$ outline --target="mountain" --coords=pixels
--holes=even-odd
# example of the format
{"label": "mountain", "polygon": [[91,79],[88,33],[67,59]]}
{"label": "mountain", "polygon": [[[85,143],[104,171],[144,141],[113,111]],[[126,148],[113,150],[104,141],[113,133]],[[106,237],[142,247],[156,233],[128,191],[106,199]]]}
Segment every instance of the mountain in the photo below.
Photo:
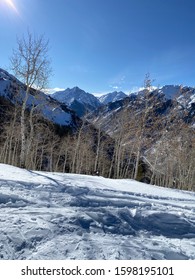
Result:
{"label": "mountain", "polygon": [[58,91],[50,95],[51,97],[60,102],[67,105],[70,109],[74,110],[79,117],[81,117],[88,112],[92,111],[101,106],[100,102],[95,96],[91,94],[86,92],[78,87],[71,88],[73,89],[67,88],[66,90],[62,91]]}
{"label": "mountain", "polygon": [[2,210],[0,216],[0,256],[2,260],[42,259],[53,260],[83,259],[87,260],[94,259],[102,260],[107,259],[127,260],[131,259],[150,260],[195,260],[194,246],[195,234],[195,197],[193,192],[165,188],[149,185],[131,180],[117,180],[94,176],[34,171],[18,168],[0,163],[0,206]]}
{"label": "mountain", "polygon": [[[44,118],[56,124],[63,126],[68,126],[73,127],[77,126],[76,121],[76,117],[73,111],[72,111],[54,99],[42,92],[31,88],[28,98],[27,103],[27,109],[32,109],[37,113],[41,114],[43,118]],[[19,104],[21,105],[24,99],[26,86],[13,76],[6,71],[0,68],[0,96],[8,100],[13,104]]]}
{"label": "mountain", "polygon": [[181,95],[182,87],[183,86],[177,85],[166,85],[158,89],[159,93],[163,94],[167,99],[172,99],[180,95]]}
{"label": "mountain", "polygon": [[[150,91],[150,92],[154,92],[157,94],[164,96],[164,97],[167,101],[169,99],[174,100],[174,99],[185,106],[191,106],[191,104],[195,102],[195,88],[187,86],[175,85],[164,85],[163,87],[157,88],[152,87]],[[145,91],[146,90],[142,89],[134,93],[132,93],[131,92],[130,97],[132,94],[138,96],[143,96]]]}
{"label": "mountain", "polygon": [[[163,86],[158,88],[156,87],[152,87],[150,88],[150,92],[154,92],[154,91],[158,92],[158,93],[163,95],[166,99],[172,99],[180,95],[181,94],[182,86],[180,85],[165,85]],[[144,95],[145,89],[144,90],[143,88],[139,90],[130,94],[130,95],[132,94],[137,95],[139,96]]]}
{"label": "mountain", "polygon": [[[150,92],[150,95],[154,97],[153,100],[153,109],[159,116],[165,114],[172,114],[175,107],[179,109],[178,114],[182,112],[185,120],[193,125],[195,122],[195,88],[184,86],[186,87],[168,85]],[[134,111],[135,116],[144,108],[145,104],[144,89],[135,93],[133,93],[123,99],[114,102],[108,103],[98,108],[87,117],[89,121],[99,126],[108,133],[111,134],[115,131],[114,127],[117,125],[112,120],[118,120],[122,111],[129,108]]]}
{"label": "mountain", "polygon": [[114,102],[125,98],[126,97],[128,96],[123,92],[121,91],[119,92],[115,91],[110,93],[100,96],[102,97],[99,97],[99,101],[103,104],[105,105],[111,102]]}

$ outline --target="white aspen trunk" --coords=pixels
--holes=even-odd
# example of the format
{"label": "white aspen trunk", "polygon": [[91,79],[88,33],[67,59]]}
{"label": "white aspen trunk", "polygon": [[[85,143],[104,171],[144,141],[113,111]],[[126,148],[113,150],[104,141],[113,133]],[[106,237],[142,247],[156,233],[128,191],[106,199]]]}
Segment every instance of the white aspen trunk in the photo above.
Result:
{"label": "white aspen trunk", "polygon": [[140,157],[140,153],[141,155],[140,151],[140,147],[139,146],[137,153],[136,160],[135,169],[134,176],[134,180],[138,179],[137,178],[139,165]]}
{"label": "white aspen trunk", "polygon": [[20,121],[21,127],[21,145],[20,162],[20,166],[21,168],[25,168],[26,164],[26,154],[27,150],[26,133],[25,116],[26,105],[27,103],[29,91],[29,87],[27,85],[27,87],[24,100],[22,105],[21,114],[21,119],[20,117],[21,123]]}
{"label": "white aspen trunk", "polygon": [[99,156],[100,150],[101,135],[100,127],[98,130],[98,141],[96,150],[96,154],[94,167],[94,171],[97,171],[98,169]]}

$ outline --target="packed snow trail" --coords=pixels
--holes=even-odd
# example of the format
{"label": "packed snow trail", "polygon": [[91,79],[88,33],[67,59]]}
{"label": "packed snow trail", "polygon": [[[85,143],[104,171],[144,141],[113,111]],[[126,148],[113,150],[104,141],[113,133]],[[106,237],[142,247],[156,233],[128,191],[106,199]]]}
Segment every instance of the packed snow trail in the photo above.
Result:
{"label": "packed snow trail", "polygon": [[93,176],[44,172],[30,171],[7,165],[0,164],[0,259],[7,259],[195,259],[195,193],[153,186],[137,182],[133,180],[116,180]]}

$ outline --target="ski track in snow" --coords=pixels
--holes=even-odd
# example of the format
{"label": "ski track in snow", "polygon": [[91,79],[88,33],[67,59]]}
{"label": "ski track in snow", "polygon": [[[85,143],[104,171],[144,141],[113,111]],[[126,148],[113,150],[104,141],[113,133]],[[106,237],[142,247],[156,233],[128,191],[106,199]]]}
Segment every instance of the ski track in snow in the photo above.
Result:
{"label": "ski track in snow", "polygon": [[116,180],[93,176],[30,171],[24,170],[0,163],[0,259],[7,259],[185,259],[195,259],[195,193],[163,188],[149,185],[130,180]]}

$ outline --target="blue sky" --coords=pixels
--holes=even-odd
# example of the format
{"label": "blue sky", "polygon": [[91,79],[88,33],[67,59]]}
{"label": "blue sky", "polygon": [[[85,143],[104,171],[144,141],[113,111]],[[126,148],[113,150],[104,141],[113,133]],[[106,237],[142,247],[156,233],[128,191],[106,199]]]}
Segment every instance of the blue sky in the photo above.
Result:
{"label": "blue sky", "polygon": [[[52,61],[53,75],[50,80],[50,87],[64,88],[77,86],[91,93],[103,93],[115,90],[132,91],[137,87],[142,87],[145,75],[148,71],[154,80],[154,85],[159,86],[166,84],[179,84],[195,86],[195,0],[190,0],[6,0],[0,0],[0,67],[5,68],[9,67],[9,58],[12,53],[12,49],[16,47],[16,36],[20,37],[29,30],[37,34],[44,34],[49,41],[50,46],[49,55]],[[11,1],[16,9],[10,6]]]}

